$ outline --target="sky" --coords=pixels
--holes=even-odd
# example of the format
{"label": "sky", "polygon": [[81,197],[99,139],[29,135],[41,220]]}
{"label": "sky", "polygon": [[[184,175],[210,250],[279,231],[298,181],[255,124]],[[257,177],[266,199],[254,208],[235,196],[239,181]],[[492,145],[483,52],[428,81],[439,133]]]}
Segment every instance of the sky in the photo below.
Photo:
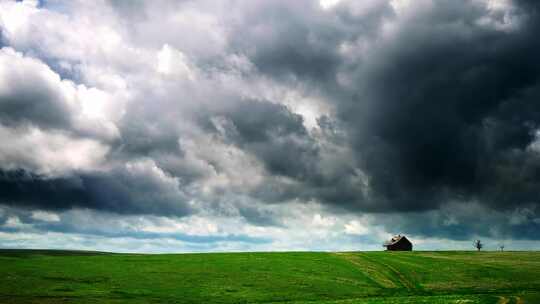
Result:
{"label": "sky", "polygon": [[383,250],[382,243],[394,234],[405,234],[419,250],[473,250],[472,240],[481,239],[487,250],[497,250],[502,243],[507,250],[540,250],[540,2],[532,0],[197,0],[169,1],[75,0],[0,0],[0,248],[45,248],[157,253],[167,252]]}

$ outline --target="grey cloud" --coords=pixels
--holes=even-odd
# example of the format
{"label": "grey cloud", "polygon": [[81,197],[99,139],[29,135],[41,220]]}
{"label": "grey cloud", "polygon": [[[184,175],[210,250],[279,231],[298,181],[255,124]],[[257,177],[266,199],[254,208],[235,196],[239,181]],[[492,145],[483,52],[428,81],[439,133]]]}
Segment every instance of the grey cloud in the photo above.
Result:
{"label": "grey cloud", "polygon": [[[239,101],[223,111],[219,111],[215,114],[226,119],[221,127],[224,139],[230,141],[241,148],[257,156],[265,165],[270,174],[301,178],[312,173],[311,167],[315,165],[318,153],[316,143],[310,136],[303,125],[301,116],[293,113],[283,105],[273,103],[266,101]],[[216,126],[212,125],[216,132]]]}
{"label": "grey cloud", "polygon": [[[116,126],[110,117],[87,115],[88,107],[93,108],[93,103],[106,102],[112,97],[103,91],[75,83],[70,80],[62,79],[58,73],[40,59],[31,56],[32,52],[21,52],[11,47],[5,47],[0,50],[0,77],[2,81],[0,85],[0,124],[12,128],[33,126],[46,131],[54,130],[82,137],[105,141],[109,141],[117,136]],[[122,103],[121,99],[115,102]]]}
{"label": "grey cloud", "polygon": [[341,43],[354,41],[359,38],[374,36],[384,18],[392,15],[392,11],[388,2],[382,1],[374,1],[370,8],[369,12],[356,15],[353,11],[355,6],[363,6],[352,2],[342,4],[334,11],[323,11],[317,1],[302,1],[292,2],[286,1],[262,1],[260,5],[247,5],[241,9],[246,10],[241,23],[234,28],[236,34],[232,36],[231,46],[233,50],[246,54],[261,72],[267,74],[290,81],[297,79],[313,84],[313,90],[319,87],[330,88],[334,82],[338,67],[344,63],[344,58],[339,54]]}
{"label": "grey cloud", "polygon": [[[3,213],[0,216],[0,232],[18,233],[17,232],[42,234],[52,232],[111,238],[131,238],[141,240],[168,239],[185,242],[191,244],[205,244],[212,245],[221,242],[246,243],[253,244],[266,244],[271,243],[271,240],[263,237],[255,237],[244,234],[224,234],[216,235],[192,234],[181,232],[161,232],[143,231],[132,224],[142,224],[135,219],[125,215],[101,214],[86,210],[76,210],[75,213],[69,211],[59,214],[59,221],[45,221],[35,218],[32,212],[22,209],[8,208],[4,207],[0,209]],[[16,218],[18,225],[14,225],[10,226],[5,224],[8,217]]]}
{"label": "grey cloud", "polygon": [[[12,70],[7,70],[9,74],[4,75],[6,79],[4,85],[6,88],[0,96],[0,120],[5,124],[13,125],[22,123],[31,124],[36,124],[48,127],[56,127],[69,125],[69,110],[63,102],[65,97],[61,95],[57,87],[54,79],[48,79],[48,76],[53,76],[52,71],[48,74],[46,69],[41,73],[35,73],[30,65],[34,65],[34,69],[45,68],[38,62],[29,62],[25,65]],[[4,60],[10,60],[9,56],[1,59]],[[5,67],[7,62],[2,63]]]}
{"label": "grey cloud", "polygon": [[[431,209],[451,198],[478,198],[486,194],[486,187],[504,184],[507,177],[492,174],[510,153],[535,166],[534,155],[525,151],[533,141],[540,109],[533,105],[532,99],[522,100],[523,91],[530,90],[536,85],[540,65],[536,57],[538,45],[529,41],[537,30],[535,22],[526,23],[518,32],[510,33],[480,28],[474,23],[482,11],[471,4],[462,6],[442,0],[428,16],[420,16],[411,24],[402,25],[399,37],[383,54],[385,60],[357,80],[366,82],[367,98],[358,97],[345,102],[340,115],[349,125],[354,137],[354,146],[372,180],[372,189],[381,196],[381,203],[392,209]],[[487,204],[497,204],[511,208],[516,204],[538,201],[535,193],[525,201],[508,199],[522,191],[517,188],[506,187],[506,193],[491,200],[481,200]],[[514,100],[511,114],[507,108],[510,100]],[[440,26],[433,28],[433,22],[441,22]],[[437,39],[446,36],[452,39]]]}
{"label": "grey cloud", "polygon": [[269,211],[265,210],[261,210],[255,207],[240,206],[239,211],[240,215],[244,218],[251,224],[258,226],[282,226],[282,223],[277,219],[277,215]]}
{"label": "grey cloud", "polygon": [[[304,42],[313,37],[323,37],[330,27],[303,16],[310,7],[300,13],[291,8],[284,23],[271,18],[260,18],[264,28],[288,26],[296,30],[283,31],[272,48],[266,48],[263,42],[254,46],[254,50],[272,50],[264,60],[260,52],[247,53],[261,72],[288,81],[269,69],[284,67],[302,80],[319,62],[324,68],[324,72],[311,73],[314,89],[322,87],[336,103],[338,119],[344,126],[350,144],[356,153],[355,162],[369,177],[370,192],[368,196],[353,187],[341,187],[347,179],[340,178],[320,184],[312,189],[321,201],[354,210],[383,211],[418,211],[435,209],[452,199],[479,199],[485,204],[498,208],[510,209],[525,203],[538,202],[538,193],[533,190],[538,183],[535,175],[537,154],[527,150],[533,142],[540,118],[536,100],[540,62],[537,57],[539,46],[534,36],[538,29],[538,11],[536,5],[516,2],[517,8],[510,12],[521,23],[508,31],[483,25],[478,21],[487,16],[500,22],[500,14],[494,16],[483,3],[473,2],[437,1],[428,9],[418,10],[410,19],[402,20],[396,15],[384,12],[385,20],[395,23],[396,31],[390,40],[378,39],[383,28],[373,26],[376,36],[357,25],[357,36],[348,34],[338,27],[332,38],[318,40],[326,43],[324,49],[332,51],[313,57],[309,52],[315,49]],[[354,42],[353,37],[366,39],[369,50],[355,61],[334,60],[340,43]],[[341,87],[336,81],[336,71],[342,71],[353,83],[347,87]],[[335,195],[320,190],[328,188],[340,189]],[[522,176],[510,178],[511,171],[522,172]],[[300,59],[289,50],[304,53]],[[524,171],[524,163],[529,169]]]}
{"label": "grey cloud", "polygon": [[[223,137],[226,142],[230,142],[245,151],[255,156],[263,163],[268,174],[265,178],[250,194],[254,199],[259,199],[263,202],[284,202],[295,199],[312,200],[342,204],[348,201],[363,201],[364,197],[359,182],[359,173],[354,171],[354,160],[345,160],[341,159],[339,164],[324,162],[323,157],[333,151],[328,151],[322,146],[317,135],[309,133],[304,126],[302,116],[293,113],[286,106],[265,101],[244,100],[238,101],[225,109],[218,111],[213,115],[202,120],[203,124],[211,131]],[[323,138],[338,145],[344,144],[338,125],[327,118],[323,118],[319,121]],[[328,170],[327,166],[336,167]]]}
{"label": "grey cloud", "polygon": [[155,176],[151,168],[143,168],[144,170],[131,171],[126,169],[119,168],[109,172],[80,172],[69,176],[53,177],[38,175],[22,170],[0,172],[0,203],[5,205],[24,208],[33,208],[45,210],[65,210],[75,208],[88,208],[96,210],[121,214],[153,214],[183,216],[190,214],[193,210],[188,204],[188,200],[173,180],[161,180],[161,176]]}
{"label": "grey cloud", "polygon": [[411,212],[404,216],[398,213],[389,214],[377,216],[378,223],[386,228],[390,233],[405,233],[422,237],[443,238],[466,241],[478,237],[502,240],[512,239],[519,240],[539,240],[538,231],[540,227],[538,211],[534,205],[524,206],[511,211],[497,211],[473,202],[465,203],[451,203],[439,209],[426,212]]}

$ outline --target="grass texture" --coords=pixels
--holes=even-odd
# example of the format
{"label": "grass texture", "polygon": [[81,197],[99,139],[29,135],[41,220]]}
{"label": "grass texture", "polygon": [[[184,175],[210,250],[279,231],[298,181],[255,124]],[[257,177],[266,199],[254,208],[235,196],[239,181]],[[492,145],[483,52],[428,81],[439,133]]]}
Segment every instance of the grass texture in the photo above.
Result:
{"label": "grass texture", "polygon": [[147,255],[86,252],[30,250],[0,250],[0,303],[299,303],[367,303],[371,304],[386,303],[540,303],[540,252],[352,252],[334,253],[312,252],[262,253],[174,254]]}

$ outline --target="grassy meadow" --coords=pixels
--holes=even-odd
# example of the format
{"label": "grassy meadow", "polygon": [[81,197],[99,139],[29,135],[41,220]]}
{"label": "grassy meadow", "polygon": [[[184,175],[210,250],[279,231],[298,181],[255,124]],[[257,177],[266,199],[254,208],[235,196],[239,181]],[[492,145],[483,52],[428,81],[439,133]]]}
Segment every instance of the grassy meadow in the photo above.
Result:
{"label": "grassy meadow", "polygon": [[173,254],[150,255],[57,251],[1,250],[0,255],[0,303],[369,303],[540,303],[540,252],[362,252],[328,253],[309,252],[263,253]]}

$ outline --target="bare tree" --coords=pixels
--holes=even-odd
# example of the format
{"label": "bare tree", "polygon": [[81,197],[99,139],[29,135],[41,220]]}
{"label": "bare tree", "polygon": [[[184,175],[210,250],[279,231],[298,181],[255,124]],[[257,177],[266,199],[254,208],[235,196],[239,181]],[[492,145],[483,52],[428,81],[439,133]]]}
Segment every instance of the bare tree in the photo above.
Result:
{"label": "bare tree", "polygon": [[479,251],[483,248],[483,245],[480,240],[477,240],[473,242],[474,247]]}

